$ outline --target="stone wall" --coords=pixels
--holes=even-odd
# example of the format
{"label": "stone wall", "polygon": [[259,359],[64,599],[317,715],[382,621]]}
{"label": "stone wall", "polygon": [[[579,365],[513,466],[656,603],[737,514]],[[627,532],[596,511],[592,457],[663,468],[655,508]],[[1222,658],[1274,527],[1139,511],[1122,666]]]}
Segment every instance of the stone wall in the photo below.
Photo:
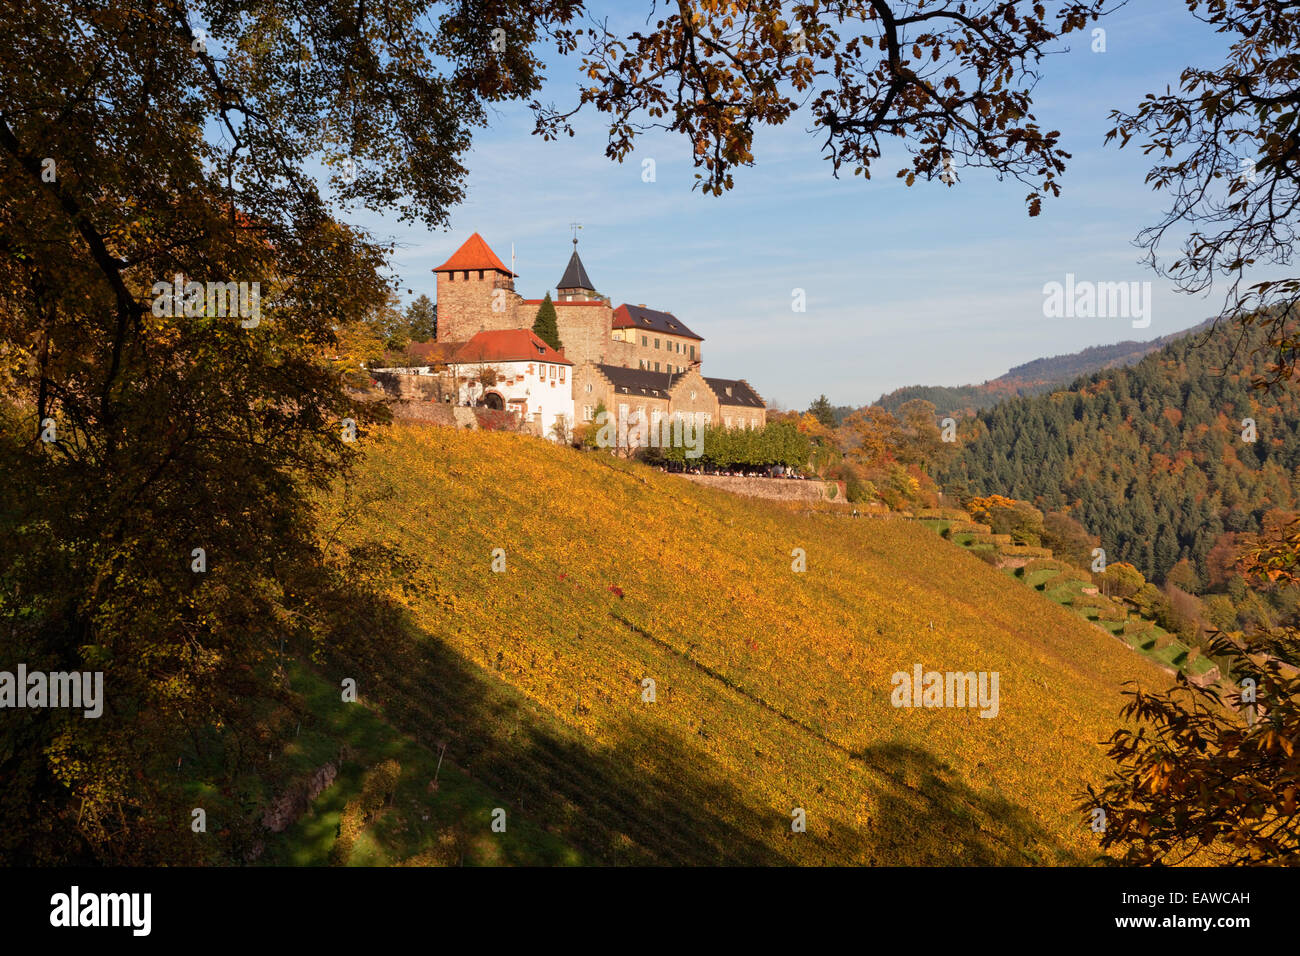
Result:
{"label": "stone wall", "polygon": [[766,409],[747,406],[720,404],[718,412],[714,420],[715,424],[726,427],[728,418],[732,421],[729,427],[763,427],[766,423]]}
{"label": "stone wall", "polygon": [[452,379],[449,374],[422,375],[393,372],[372,372],[371,375],[387,395],[403,401],[421,402],[440,401],[453,393]]}
{"label": "stone wall", "polygon": [[[612,309],[605,303],[567,303],[555,302],[558,330],[565,357],[577,366],[587,362],[604,363],[612,325]],[[517,307],[517,327],[532,329],[539,306],[526,302]]]}
{"label": "stone wall", "polygon": [[716,396],[698,370],[692,369],[675,381],[670,393],[672,413],[682,412],[687,414],[704,413],[710,415],[712,424],[717,424],[719,420],[718,412],[719,406]]}
{"label": "stone wall", "polygon": [[639,368],[638,356],[641,350],[631,343],[610,338],[605,345],[605,356],[599,363],[626,368]]}
{"label": "stone wall", "polygon": [[[457,413],[462,411],[461,407],[434,402],[419,402],[399,401],[390,405],[394,419],[425,422],[450,427],[464,427],[457,420]],[[465,408],[463,412],[470,412],[470,418],[473,418],[471,409]]]}
{"label": "stone wall", "polygon": [[[649,370],[667,371],[690,367],[694,362],[702,360],[702,343],[692,339],[667,335],[658,331],[633,328],[622,330],[631,336],[632,341],[612,340],[612,346],[607,351],[611,358],[617,355],[618,361],[607,360],[606,364],[614,364],[636,368],[643,364]],[[673,344],[681,345],[682,351],[674,351]],[[697,350],[693,358],[689,351],[692,346]],[[654,348],[656,339],[661,343],[661,348]],[[646,345],[641,344],[642,337],[648,341]],[[657,361],[659,368],[654,368]]]}
{"label": "stone wall", "polygon": [[[482,270],[483,278],[479,278],[480,270],[469,270],[467,279],[465,270],[458,270],[453,273],[441,272],[437,273],[437,298],[438,318],[437,341],[465,342],[479,331],[517,328],[516,314],[521,297],[513,291],[512,282],[506,276],[492,270]],[[501,305],[499,309],[492,308],[495,301]]]}
{"label": "stone wall", "polygon": [[[813,480],[689,474],[683,472],[680,477],[701,484],[744,496],[796,502],[829,500],[829,488],[837,483]],[[843,501],[842,494],[837,490],[835,501]]]}
{"label": "stone wall", "polygon": [[474,430],[478,429],[535,432],[532,423],[521,421],[517,413],[511,411],[495,410],[479,407],[457,406],[432,402],[410,402],[401,401],[391,404],[393,419],[420,422],[445,427],[464,428]]}

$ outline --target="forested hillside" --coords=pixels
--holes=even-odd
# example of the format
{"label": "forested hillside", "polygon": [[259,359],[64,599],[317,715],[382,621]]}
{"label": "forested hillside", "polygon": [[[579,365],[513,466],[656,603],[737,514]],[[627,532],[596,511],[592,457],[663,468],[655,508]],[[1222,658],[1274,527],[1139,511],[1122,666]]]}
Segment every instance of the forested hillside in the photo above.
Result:
{"label": "forested hillside", "polygon": [[1011,400],[982,412],[964,440],[961,454],[943,467],[940,477],[950,490],[1002,494],[1032,502],[1045,510],[1064,510],[1100,537],[1109,559],[1131,562],[1147,576],[1162,581],[1180,560],[1187,559],[1196,575],[1192,586],[1210,584],[1221,571],[1211,556],[1217,542],[1231,543],[1231,534],[1259,530],[1267,514],[1296,505],[1296,470],[1300,465],[1300,417],[1295,389],[1254,390],[1251,380],[1262,372],[1250,358],[1261,337],[1239,341],[1237,333],[1183,337],[1131,367],[1096,373],[1052,394]]}
{"label": "forested hillside", "polygon": [[1206,322],[1191,329],[1147,341],[1129,341],[1090,347],[1078,352],[1037,359],[1012,368],[1004,375],[978,385],[948,386],[907,386],[883,395],[876,404],[892,413],[908,402],[919,399],[931,402],[940,415],[974,414],[1008,398],[1035,396],[1071,382],[1081,376],[1108,369],[1132,364],[1177,339],[1204,329]]}

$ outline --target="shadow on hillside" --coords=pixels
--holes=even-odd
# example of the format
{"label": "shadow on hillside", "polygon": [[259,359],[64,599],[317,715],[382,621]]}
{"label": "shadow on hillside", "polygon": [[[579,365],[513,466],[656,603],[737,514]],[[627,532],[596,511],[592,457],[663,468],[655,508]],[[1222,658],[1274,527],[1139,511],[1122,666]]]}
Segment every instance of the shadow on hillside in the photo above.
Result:
{"label": "shadow on hillside", "polygon": [[872,832],[880,837],[872,842],[870,860],[880,864],[999,866],[1022,865],[1083,865],[1088,861],[1062,845],[1021,806],[992,793],[979,793],[958,779],[957,774],[927,751],[904,744],[891,743],[867,749],[856,756],[898,785],[881,797],[873,819]]}
{"label": "shadow on hillside", "polygon": [[[445,741],[447,759],[475,777],[504,800],[508,814],[518,813],[580,850],[586,862],[604,864],[786,864],[792,862],[762,839],[788,825],[788,820],[746,804],[727,771],[713,764],[704,753],[631,717],[613,732],[618,744],[607,747],[581,734],[430,636],[420,632],[402,609],[378,601],[354,606],[347,632],[333,634],[336,650],[327,666],[330,675],[365,674],[362,700],[381,709],[387,720],[434,751]],[[515,862],[508,841],[503,841],[503,860]],[[582,702],[574,699],[575,718],[582,718]],[[486,834],[489,820],[480,821]]]}
{"label": "shadow on hillside", "polygon": [[[342,676],[357,676],[363,702],[378,708],[389,722],[435,752],[445,742],[447,759],[493,791],[511,814],[520,814],[580,851],[585,862],[606,864],[779,865],[818,859],[828,864],[861,862],[877,865],[1008,865],[1081,864],[1088,862],[1061,844],[1020,805],[989,791],[976,791],[930,752],[891,742],[854,754],[886,782],[874,794],[869,827],[834,828],[820,848],[779,844],[790,840],[790,818],[748,803],[731,770],[717,764],[703,749],[659,729],[640,708],[632,708],[622,724],[606,732],[617,742],[607,747],[575,728],[585,717],[584,701],[571,696],[568,719],[560,720],[492,673],[466,661],[460,654],[418,628],[406,609],[378,597],[349,593],[346,613],[339,613],[326,643],[332,648],[325,675],[337,685]],[[519,862],[508,840],[501,843],[503,862]],[[467,830],[489,827],[486,819],[465,821]],[[557,681],[553,700],[565,693]]]}

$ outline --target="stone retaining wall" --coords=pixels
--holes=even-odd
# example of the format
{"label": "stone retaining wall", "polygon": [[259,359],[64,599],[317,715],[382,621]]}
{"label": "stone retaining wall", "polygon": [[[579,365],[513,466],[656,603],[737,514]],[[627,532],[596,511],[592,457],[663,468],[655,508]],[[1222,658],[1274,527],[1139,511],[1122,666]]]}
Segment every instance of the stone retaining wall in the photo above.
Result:
{"label": "stone retaining wall", "polygon": [[[683,472],[680,477],[701,484],[745,496],[786,501],[828,501],[830,487],[839,483],[816,480],[691,474]],[[837,489],[835,501],[843,501],[843,487]]]}

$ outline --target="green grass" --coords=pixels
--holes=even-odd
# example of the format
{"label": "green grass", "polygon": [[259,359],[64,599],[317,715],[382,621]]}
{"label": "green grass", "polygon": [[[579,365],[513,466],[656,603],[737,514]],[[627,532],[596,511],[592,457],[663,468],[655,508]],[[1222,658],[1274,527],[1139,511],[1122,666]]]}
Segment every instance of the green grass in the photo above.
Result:
{"label": "green grass", "polygon": [[[1155,663],[1196,676],[1204,675],[1214,667],[1214,663],[1202,655],[1188,664],[1187,659],[1190,647],[1176,638],[1164,648],[1156,648],[1156,637],[1169,635],[1167,631],[1157,626],[1139,640],[1122,634],[1123,622],[1103,621],[1095,608],[1073,608],[1075,600],[1083,596],[1083,589],[1088,586],[1080,580],[1068,579],[1048,588],[1047,583],[1059,576],[1060,572],[1053,569],[1039,569],[1025,576],[1020,569],[1008,569],[1009,575],[1058,604],[1072,609],[1086,620],[1121,638]],[[949,539],[969,551],[996,550],[995,546],[973,543],[978,536],[970,532],[953,534]],[[934,519],[927,519],[919,522],[933,528]]]}
{"label": "green grass", "polygon": [[916,519],[923,525],[933,531],[941,535],[951,527],[953,523],[951,519],[928,518]]}
{"label": "green grass", "polygon": [[[402,773],[390,805],[381,812],[354,846],[348,862],[353,865],[388,865],[423,854],[441,855],[446,864],[574,864],[582,861],[579,853],[523,816],[509,818],[505,834],[492,834],[489,828],[492,810],[505,801],[444,759],[440,769],[437,754],[398,731],[362,701],[343,703],[340,690],[303,667],[293,668],[293,688],[302,695],[315,718],[282,753],[281,779],[300,780],[331,761],[340,769],[334,783],[315,800],[307,812],[281,834],[270,839],[263,860],[267,864],[328,865],[345,803],[358,796],[365,770],[389,758],[399,762]],[[430,793],[429,785],[437,774],[437,789]]]}

